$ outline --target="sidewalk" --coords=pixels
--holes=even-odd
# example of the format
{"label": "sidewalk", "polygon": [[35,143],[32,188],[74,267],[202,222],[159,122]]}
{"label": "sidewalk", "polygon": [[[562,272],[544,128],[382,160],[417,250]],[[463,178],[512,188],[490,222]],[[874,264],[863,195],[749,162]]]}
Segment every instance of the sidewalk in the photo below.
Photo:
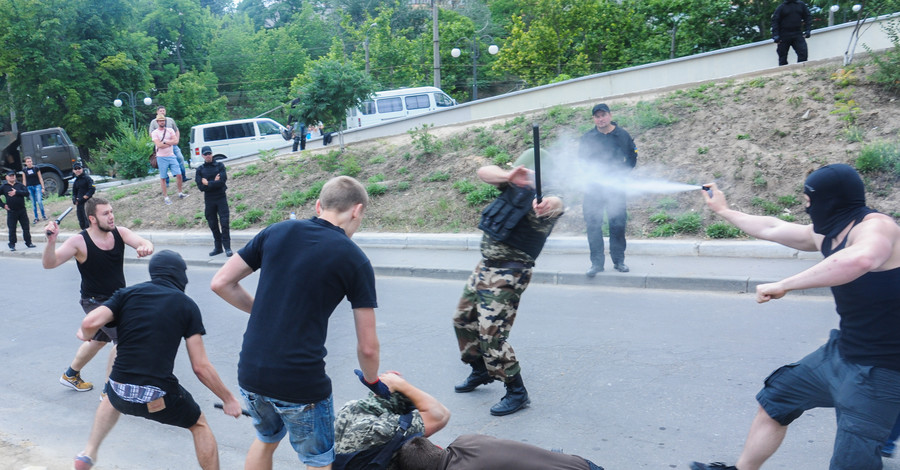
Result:
{"label": "sidewalk", "polygon": [[[583,273],[589,268],[587,240],[584,236],[551,236],[537,261],[532,282],[562,285],[715,291],[741,293],[754,291],[756,285],[781,279],[797,273],[817,263],[822,258],[819,253],[802,252],[764,241],[658,240],[628,240],[625,263],[631,268],[629,273],[616,273],[608,259],[606,271],[589,280]],[[353,237],[370,258],[377,275],[440,279],[465,280],[480,258],[480,233],[457,234],[381,233],[361,233]],[[225,263],[225,256],[208,257],[212,242],[210,234],[204,231],[169,232],[163,231],[137,232],[152,241],[156,251],[167,249],[179,252],[190,265],[216,267]],[[0,257],[22,257],[39,259],[44,246],[41,235],[35,237],[36,249],[26,249],[21,241],[13,253],[5,249],[6,233],[0,235]],[[257,231],[232,231],[232,247],[236,251],[255,235]],[[795,293],[803,295],[830,295],[829,289],[814,289]],[[146,262],[137,259],[135,250],[127,249],[126,262]],[[62,233],[61,241],[74,233]]]}

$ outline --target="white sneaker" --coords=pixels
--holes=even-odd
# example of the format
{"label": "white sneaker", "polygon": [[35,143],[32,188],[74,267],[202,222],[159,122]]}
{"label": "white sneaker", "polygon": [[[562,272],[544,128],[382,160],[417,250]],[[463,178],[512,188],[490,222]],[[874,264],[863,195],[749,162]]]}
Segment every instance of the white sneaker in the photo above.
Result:
{"label": "white sneaker", "polygon": [[172,202],[169,197],[165,197],[164,201],[166,205],[168,205],[172,204]]}
{"label": "white sneaker", "polygon": [[183,193],[179,193],[179,198],[182,199],[187,197],[188,195],[188,194],[181,192]]}

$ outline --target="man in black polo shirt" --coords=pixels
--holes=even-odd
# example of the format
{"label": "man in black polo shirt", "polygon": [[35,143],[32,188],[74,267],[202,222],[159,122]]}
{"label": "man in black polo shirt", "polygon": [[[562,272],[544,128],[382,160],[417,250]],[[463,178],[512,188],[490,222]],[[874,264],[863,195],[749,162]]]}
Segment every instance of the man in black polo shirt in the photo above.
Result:
{"label": "man in black polo shirt", "polygon": [[[238,381],[258,434],[246,457],[245,468],[271,468],[272,455],[286,433],[301,461],[309,468],[330,467],[334,459],[334,417],[331,382],[325,371],[325,343],[329,316],[346,296],[353,310],[358,346],[359,378],[368,388],[382,396],[391,396],[388,387],[378,379],[379,351],[374,310],[377,306],[373,269],[367,257],[351,238],[360,226],[368,198],[365,188],[352,177],[338,176],[325,184],[316,203],[317,217],[306,220],[288,220],[271,225],[257,235],[216,273],[211,284],[213,291],[234,306],[250,314],[238,365]],[[255,298],[241,286],[240,281],[257,270],[261,270]]]}
{"label": "man in black polo shirt", "polygon": [[23,237],[26,247],[31,248],[36,246],[32,244],[27,211],[25,203],[25,198],[28,194],[27,188],[22,184],[17,182],[15,172],[10,171],[6,175],[6,182],[0,186],[0,193],[5,199],[4,207],[7,211],[7,224],[9,232],[9,238],[8,245],[11,251],[16,251],[15,246],[17,241],[16,232],[16,226],[21,225],[23,233]]}
{"label": "man in black polo shirt", "polygon": [[226,193],[227,174],[225,166],[222,162],[214,160],[213,153],[210,146],[203,146],[201,152],[205,162],[197,169],[195,177],[199,190],[204,193],[205,209],[205,216],[214,239],[214,250],[208,254],[212,257],[223,252],[223,247],[227,257],[231,257],[233,253],[230,247],[230,230],[229,221],[230,215]]}
{"label": "man in black polo shirt", "polygon": [[224,413],[234,417],[241,416],[240,403],[223,383],[207,356],[202,338],[205,332],[199,307],[184,292],[187,282],[186,265],[180,254],[165,249],[153,256],[149,263],[150,281],[118,290],[106,303],[90,312],[85,318],[77,335],[83,341],[90,342],[92,337],[102,326],[112,322],[116,324],[119,336],[118,353],[105,389],[107,394],[98,407],[89,439],[84,451],[75,457],[74,470],[88,470],[93,466],[100,444],[115,425],[121,413],[141,417],[164,424],[189,429],[192,433],[198,462],[203,469],[219,469],[216,441],[199,406],[188,391],[181,386],[173,373],[175,359],[183,337],[193,370],[200,381],[224,403]]}

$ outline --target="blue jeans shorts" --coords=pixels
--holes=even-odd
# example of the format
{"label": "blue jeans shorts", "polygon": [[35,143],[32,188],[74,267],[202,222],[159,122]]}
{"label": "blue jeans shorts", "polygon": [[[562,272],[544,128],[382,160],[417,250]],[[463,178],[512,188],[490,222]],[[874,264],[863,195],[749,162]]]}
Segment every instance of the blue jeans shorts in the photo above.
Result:
{"label": "blue jeans shorts", "polygon": [[760,405],[772,419],[786,426],[810,409],[824,407],[835,407],[837,422],[837,432],[830,469],[863,470],[883,468],[879,449],[888,436],[900,411],[900,372],[881,367],[865,366],[845,361],[838,350],[839,330],[832,330],[829,341],[824,345],[798,362],[781,367],[766,378],[764,387],[756,396]]}
{"label": "blue jeans shorts", "polygon": [[307,466],[322,467],[331,464],[335,458],[334,441],[334,413],[332,396],[313,404],[299,404],[274,399],[247,391],[242,388],[240,390],[253,420],[258,439],[265,443],[276,443],[281,441],[286,434],[290,434],[290,443],[301,461]]}
{"label": "blue jeans shorts", "polygon": [[159,172],[160,178],[163,179],[167,178],[170,169],[173,175],[181,175],[181,170],[177,159],[174,155],[172,156],[163,157],[157,156],[157,164]]}

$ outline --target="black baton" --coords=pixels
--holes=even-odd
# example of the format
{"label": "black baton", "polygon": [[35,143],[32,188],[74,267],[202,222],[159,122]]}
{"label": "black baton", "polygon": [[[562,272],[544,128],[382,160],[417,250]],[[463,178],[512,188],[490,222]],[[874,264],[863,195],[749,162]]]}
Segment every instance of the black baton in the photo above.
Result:
{"label": "black baton", "polygon": [[[65,217],[73,210],[74,206],[70,206],[58,217],[55,220],[57,227]],[[46,235],[48,236],[52,235],[52,231],[46,231]]]}
{"label": "black baton", "polygon": [[533,125],[533,145],[535,180],[535,192],[538,205],[542,202],[541,178],[540,155],[540,137],[539,124],[535,123]]}
{"label": "black baton", "polygon": [[[215,403],[214,406],[215,408],[224,410],[224,404],[222,403]],[[242,415],[249,417],[251,416],[248,410],[242,409],[241,411]]]}

